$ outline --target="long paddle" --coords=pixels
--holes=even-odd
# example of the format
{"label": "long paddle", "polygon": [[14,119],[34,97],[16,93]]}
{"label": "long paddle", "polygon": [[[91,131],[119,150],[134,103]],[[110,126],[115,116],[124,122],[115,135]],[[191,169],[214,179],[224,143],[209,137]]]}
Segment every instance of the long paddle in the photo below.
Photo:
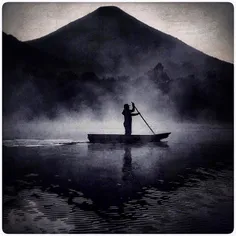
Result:
{"label": "long paddle", "polygon": [[146,124],[152,132],[155,136],[155,134],[154,131],[152,129],[148,124],[142,115],[139,111],[136,106],[134,106],[141,117]]}

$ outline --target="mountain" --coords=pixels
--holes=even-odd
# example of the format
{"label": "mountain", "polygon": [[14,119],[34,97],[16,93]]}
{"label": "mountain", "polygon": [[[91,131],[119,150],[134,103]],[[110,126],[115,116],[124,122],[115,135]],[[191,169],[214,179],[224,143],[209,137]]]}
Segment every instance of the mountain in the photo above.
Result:
{"label": "mountain", "polygon": [[179,40],[146,25],[116,7],[102,7],[89,14],[41,38],[26,42],[21,42],[11,36],[3,34],[3,48],[4,114],[19,114],[31,119],[40,115],[54,117],[60,113],[60,109],[79,112],[88,108],[101,115],[103,106],[108,101],[118,108],[130,97],[141,99],[143,104],[150,104],[152,110],[162,113],[161,107],[175,110],[181,119],[194,119],[203,118],[229,122],[233,122],[233,65],[209,56],[187,45]]}
{"label": "mountain", "polygon": [[148,71],[151,67],[155,66],[157,61],[161,61],[165,68],[171,71],[169,75],[185,76],[191,73],[196,73],[199,69],[203,70],[210,66],[217,69],[218,60],[209,57],[171,36],[148,26],[116,7],[101,7],[80,19],[76,20],[52,33],[41,38],[26,42],[29,44],[58,57],[66,60],[73,65],[75,70],[93,70],[97,75],[111,74],[109,75],[125,74],[131,76],[140,76],[144,71]]}

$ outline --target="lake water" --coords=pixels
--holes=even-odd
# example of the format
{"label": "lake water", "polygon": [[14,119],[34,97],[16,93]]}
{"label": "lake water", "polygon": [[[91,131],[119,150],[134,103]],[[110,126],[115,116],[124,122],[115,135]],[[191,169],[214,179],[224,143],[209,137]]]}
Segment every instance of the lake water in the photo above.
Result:
{"label": "lake water", "polygon": [[75,140],[58,139],[48,140],[19,139],[3,141],[3,228],[5,233],[230,233],[233,229],[233,134],[232,129],[200,129],[192,131],[173,132],[166,143],[141,145],[73,143]]}

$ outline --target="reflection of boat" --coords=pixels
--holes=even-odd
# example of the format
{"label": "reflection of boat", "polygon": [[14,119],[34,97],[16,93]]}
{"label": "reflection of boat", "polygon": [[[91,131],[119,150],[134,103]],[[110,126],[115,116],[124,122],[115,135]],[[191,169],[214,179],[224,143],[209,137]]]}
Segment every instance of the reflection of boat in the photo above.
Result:
{"label": "reflection of boat", "polygon": [[128,135],[110,134],[88,134],[88,138],[91,143],[134,143],[139,142],[143,143],[152,142],[161,142],[159,141],[168,137],[170,133],[160,133],[162,134],[148,135]]}

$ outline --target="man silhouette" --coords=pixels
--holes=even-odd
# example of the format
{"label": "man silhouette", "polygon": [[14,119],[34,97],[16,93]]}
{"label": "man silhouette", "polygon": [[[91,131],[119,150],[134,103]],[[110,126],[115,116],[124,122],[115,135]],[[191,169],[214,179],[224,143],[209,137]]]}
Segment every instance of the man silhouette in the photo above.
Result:
{"label": "man silhouette", "polygon": [[135,111],[135,106],[133,102],[132,103],[132,108],[130,111],[129,106],[128,104],[124,104],[124,109],[122,113],[124,116],[124,124],[123,122],[125,129],[125,135],[131,135],[132,131],[132,116],[136,116],[140,114],[138,113],[131,113]]}

